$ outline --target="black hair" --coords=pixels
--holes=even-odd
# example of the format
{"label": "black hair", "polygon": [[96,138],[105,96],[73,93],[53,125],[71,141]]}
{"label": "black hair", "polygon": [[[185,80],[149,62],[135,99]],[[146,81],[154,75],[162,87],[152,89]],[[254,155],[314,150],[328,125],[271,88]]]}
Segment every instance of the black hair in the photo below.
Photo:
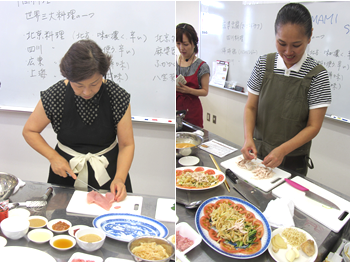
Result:
{"label": "black hair", "polygon": [[61,60],[60,64],[60,68],[61,74],[65,77],[70,81],[75,82],[81,81],[87,79],[92,76],[96,73],[100,73],[103,77],[106,75],[109,69],[111,62],[111,56],[104,54],[102,50],[94,41],[90,40],[80,40],[72,45],[64,56]]}
{"label": "black hair", "polygon": [[196,32],[192,25],[185,23],[181,23],[176,26],[176,42],[183,42],[183,35],[185,34],[191,43],[194,44],[195,48],[194,49],[194,53],[197,54],[198,52],[198,37]]}
{"label": "black hair", "polygon": [[292,24],[296,24],[301,26],[304,28],[305,32],[304,32],[307,37],[310,38],[312,34],[312,19],[311,15],[309,11],[304,5],[297,3],[290,3],[285,5],[279,10],[275,22],[275,34],[277,34],[278,27],[289,23]]}

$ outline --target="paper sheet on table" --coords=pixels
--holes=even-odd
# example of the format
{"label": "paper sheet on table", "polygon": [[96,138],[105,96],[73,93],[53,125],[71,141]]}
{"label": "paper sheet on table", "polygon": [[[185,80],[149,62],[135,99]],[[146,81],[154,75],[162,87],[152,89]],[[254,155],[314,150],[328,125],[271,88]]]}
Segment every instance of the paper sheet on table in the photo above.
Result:
{"label": "paper sheet on table", "polygon": [[238,150],[237,148],[232,147],[220,142],[213,139],[200,145],[199,147],[203,150],[208,152],[221,158],[225,156]]}

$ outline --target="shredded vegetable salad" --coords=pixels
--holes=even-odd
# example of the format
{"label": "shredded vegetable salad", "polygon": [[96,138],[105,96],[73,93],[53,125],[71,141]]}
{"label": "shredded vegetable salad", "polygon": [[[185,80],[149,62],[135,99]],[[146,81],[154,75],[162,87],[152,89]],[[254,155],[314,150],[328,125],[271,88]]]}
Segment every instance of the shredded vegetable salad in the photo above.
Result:
{"label": "shredded vegetable salad", "polygon": [[206,170],[202,167],[197,167],[196,169],[192,169],[176,170],[176,184],[178,187],[187,188],[207,188],[212,187],[220,183],[224,178],[225,177],[221,174],[217,175],[213,169],[208,169]]}

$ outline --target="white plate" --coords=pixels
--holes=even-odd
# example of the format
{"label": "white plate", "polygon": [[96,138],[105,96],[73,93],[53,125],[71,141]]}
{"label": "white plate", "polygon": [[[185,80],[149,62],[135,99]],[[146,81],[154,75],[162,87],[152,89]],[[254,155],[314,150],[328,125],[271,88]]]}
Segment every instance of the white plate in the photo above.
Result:
{"label": "white plate", "polygon": [[34,262],[35,261],[56,262],[56,260],[52,256],[45,252],[35,249],[26,247],[14,246],[6,246],[1,249],[1,261],[31,261],[27,258],[35,258]]}
{"label": "white plate", "polygon": [[73,235],[74,231],[74,230],[83,228],[87,228],[90,226],[84,225],[77,225],[70,227],[68,230],[69,235],[71,235],[73,237],[75,237],[74,233]]}
{"label": "white plate", "polygon": [[110,238],[122,241],[127,242],[136,237],[143,236],[156,236],[164,238],[168,235],[168,230],[166,226],[154,219],[144,216],[137,215],[124,213],[110,213],[96,217],[93,221],[93,225],[94,227],[102,229],[106,234]]}
{"label": "white plate", "polygon": [[7,242],[7,239],[1,236],[0,237],[0,247],[2,247],[6,246]]}
{"label": "white plate", "polygon": [[[193,245],[192,245],[183,251],[181,252],[184,254],[185,254],[190,251],[198,245],[199,245],[202,240],[202,238],[189,224],[185,222],[182,222],[176,225],[176,232],[179,231],[179,233],[182,237],[186,237],[191,240],[193,241]],[[175,243],[174,245],[176,245]]]}
{"label": "white plate", "polygon": [[[54,220],[50,220],[47,224],[47,227],[52,231],[56,233],[62,233],[67,232],[72,225],[70,221],[63,219],[52,219]],[[65,223],[69,225],[69,226],[70,227],[65,230],[59,230],[61,231],[55,230],[53,229],[52,226],[57,223],[60,222],[60,221]]]}
{"label": "white plate", "polygon": [[[310,239],[314,241],[315,245],[315,253],[312,257],[308,257],[300,248],[299,252],[300,257],[294,261],[299,262],[314,262],[317,257],[318,252],[318,248],[316,243],[313,237],[307,232],[299,228],[294,228],[305,234],[307,239]],[[277,253],[273,252],[272,247],[272,243],[268,246],[268,250],[273,259],[278,262],[288,262],[285,255],[288,249],[289,250],[292,246],[289,244],[287,244],[287,249],[280,249]],[[278,228],[272,232],[272,237],[276,235],[277,234],[281,234],[285,228]],[[286,240],[284,237],[283,238]]]}
{"label": "white plate", "polygon": [[[76,239],[68,235],[57,235],[52,238],[51,237],[50,244],[51,246],[57,250],[64,251],[68,250],[72,248],[76,245]],[[71,246],[67,248],[59,248],[55,246],[54,247],[54,242],[59,239],[67,239],[73,242],[72,246]]]}
{"label": "white plate", "polygon": [[83,259],[84,261],[99,262],[103,262],[103,258],[96,256],[92,255],[79,252],[77,252],[73,254],[70,258],[68,262],[72,262],[74,258],[75,259]]}
{"label": "white plate", "polygon": [[14,208],[16,209],[12,209],[8,211],[8,216],[11,217],[15,216],[26,217],[28,218],[30,215],[30,211],[24,208]]}
{"label": "white plate", "polygon": [[[33,242],[40,244],[48,242],[53,236],[53,232],[47,229],[39,228],[38,229],[34,229],[27,234],[28,238]],[[35,239],[35,234],[37,234],[38,233],[42,233],[46,235],[46,238],[39,241]]]}
{"label": "white plate", "polygon": [[178,162],[182,165],[185,166],[194,166],[199,163],[200,159],[198,157],[192,156],[188,156],[180,158]]}
{"label": "white plate", "polygon": [[[197,230],[202,237],[205,242],[214,250],[219,253],[228,257],[239,259],[250,259],[259,256],[264,253],[268,246],[271,240],[271,229],[269,224],[267,220],[258,208],[251,204],[245,201],[238,198],[227,196],[220,196],[216,197],[210,198],[203,202],[197,210],[195,217],[195,222]],[[246,209],[254,214],[256,218],[260,220],[263,224],[264,228],[264,234],[261,240],[261,249],[257,252],[253,254],[248,254],[250,255],[239,253],[228,253],[222,250],[217,242],[210,238],[207,230],[202,228],[200,224],[200,219],[204,214],[204,207],[208,204],[214,203],[222,199],[228,199],[236,203],[243,205]]]}
{"label": "white plate", "polygon": [[225,181],[226,177],[224,173],[216,169],[208,167],[197,166],[193,166],[191,167],[184,167],[176,168],[176,171],[182,171],[188,169],[193,170],[193,171],[197,169],[203,168],[204,170],[204,172],[208,170],[212,170],[215,172],[214,176],[223,176],[223,178],[219,183],[209,187],[203,188],[188,188],[176,185],[176,188],[186,190],[205,190],[209,189],[214,188],[220,185]]}

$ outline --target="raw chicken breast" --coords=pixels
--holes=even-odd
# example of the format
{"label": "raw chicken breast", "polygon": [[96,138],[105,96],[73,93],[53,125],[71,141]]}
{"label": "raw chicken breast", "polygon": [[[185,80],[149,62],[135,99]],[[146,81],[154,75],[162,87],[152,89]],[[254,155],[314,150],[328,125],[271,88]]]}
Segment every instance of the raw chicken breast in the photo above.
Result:
{"label": "raw chicken breast", "polygon": [[[87,195],[87,203],[90,204],[94,203],[105,209],[107,211],[109,211],[114,201],[114,197],[112,193],[108,193],[106,194],[106,197],[99,193],[95,191],[90,191]],[[111,194],[113,198],[113,201],[111,201],[111,196],[109,195],[107,196],[107,194],[109,194]]]}

